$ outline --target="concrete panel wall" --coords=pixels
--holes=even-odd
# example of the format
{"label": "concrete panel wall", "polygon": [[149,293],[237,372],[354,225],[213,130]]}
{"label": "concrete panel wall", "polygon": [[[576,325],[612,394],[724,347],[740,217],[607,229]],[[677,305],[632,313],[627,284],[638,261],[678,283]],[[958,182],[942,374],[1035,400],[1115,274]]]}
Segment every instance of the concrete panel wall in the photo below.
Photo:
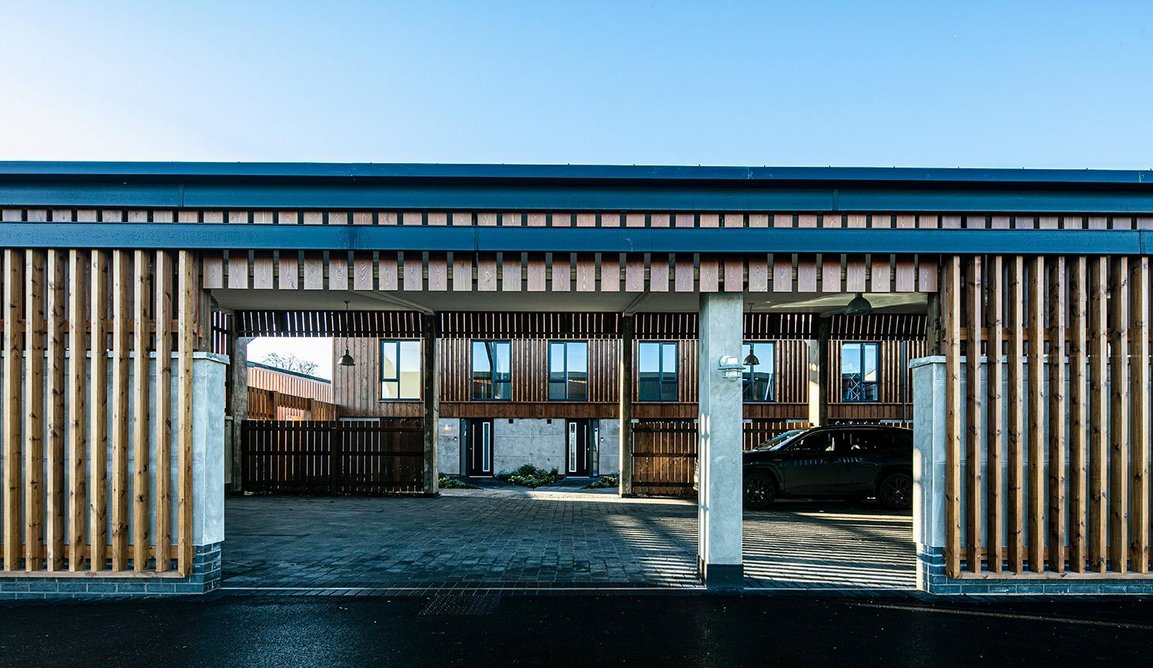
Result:
{"label": "concrete panel wall", "polygon": [[493,443],[494,473],[501,473],[511,471],[525,464],[530,464],[546,470],[554,468],[563,471],[565,466],[565,419],[546,420],[542,419],[495,419],[493,423]]}
{"label": "concrete panel wall", "polygon": [[599,423],[599,444],[598,471],[600,475],[613,474],[619,473],[619,443],[620,421],[615,419],[601,419]]}
{"label": "concrete panel wall", "polygon": [[460,435],[461,421],[455,418],[440,418],[438,424],[438,452],[440,473],[446,475],[461,475],[463,472],[461,468],[461,439]]}

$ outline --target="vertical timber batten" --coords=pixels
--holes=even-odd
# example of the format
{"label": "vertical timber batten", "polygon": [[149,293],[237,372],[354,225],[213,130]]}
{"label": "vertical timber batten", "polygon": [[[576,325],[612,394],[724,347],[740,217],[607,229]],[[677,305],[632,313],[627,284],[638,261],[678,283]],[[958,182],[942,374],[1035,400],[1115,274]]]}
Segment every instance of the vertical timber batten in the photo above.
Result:
{"label": "vertical timber batten", "polygon": [[1066,467],[1065,450],[1067,446],[1065,393],[1066,381],[1065,361],[1066,317],[1066,265],[1064,257],[1056,257],[1049,260],[1049,273],[1048,288],[1049,326],[1047,334],[1048,369],[1049,373],[1048,392],[1048,549],[1049,570],[1060,573],[1064,572],[1066,557],[1066,507],[1065,503]]}
{"label": "vertical timber batten", "polygon": [[981,539],[983,534],[982,493],[983,485],[981,463],[982,459],[983,433],[981,391],[981,335],[983,287],[982,258],[978,256],[969,259],[965,284],[965,321],[967,325],[966,348],[966,461],[967,479],[965,504],[966,530],[966,559],[969,572],[980,573],[982,560]]}
{"label": "vertical timber batten", "polygon": [[1129,273],[1127,257],[1112,258],[1109,281],[1109,321],[1110,412],[1109,499],[1110,530],[1109,535],[1109,561],[1112,569],[1120,573],[1128,573],[1128,509],[1126,501],[1129,493],[1129,403],[1127,395],[1130,389],[1128,362],[1128,339]]}
{"label": "vertical timber batten", "polygon": [[22,460],[22,369],[24,313],[23,301],[24,267],[24,252],[7,248],[4,252],[3,301],[4,328],[3,393],[3,442],[4,458],[9,464],[4,467],[3,502],[3,530],[4,534],[3,571],[15,571],[21,558],[22,541],[21,518],[23,487],[20,466],[11,464]]}
{"label": "vertical timber batten", "polygon": [[171,327],[174,267],[168,251],[157,251],[155,269],[156,307],[155,316],[156,382],[155,413],[156,435],[155,499],[156,509],[155,534],[155,569],[162,572],[171,568],[171,425],[171,370],[172,336]]}
{"label": "vertical timber batten", "polygon": [[195,344],[197,304],[196,273],[196,255],[189,251],[179,251],[178,264],[178,288],[179,292],[178,315],[178,366],[177,396],[178,500],[178,573],[185,577],[191,573],[193,556],[192,497],[192,394],[193,352]]}
{"label": "vertical timber batten", "polygon": [[68,516],[68,562],[70,571],[82,570],[85,549],[86,487],[85,469],[88,423],[85,396],[87,380],[86,332],[87,278],[89,267],[89,260],[87,255],[77,250],[70,250],[68,256],[68,347],[69,353],[67,374],[70,381],[68,392],[69,429],[67,458],[69,465]]}
{"label": "vertical timber batten", "polygon": [[1024,415],[1024,348],[1025,311],[1024,300],[1024,258],[1017,256],[1010,259],[1008,275],[1009,279],[1008,309],[1010,322],[1007,361],[1007,437],[1007,556],[1010,571],[1016,573],[1023,572],[1024,556],[1024,454],[1025,446]]}
{"label": "vertical timber batten", "polygon": [[1106,393],[1108,378],[1108,297],[1109,283],[1107,258],[1099,257],[1089,262],[1089,318],[1090,360],[1089,433],[1089,515],[1088,526],[1089,536],[1088,554],[1092,570],[1104,574],[1107,569],[1107,535],[1109,524],[1109,511],[1107,495],[1109,442],[1107,432],[1110,401]]}
{"label": "vertical timber batten", "polygon": [[1130,346],[1129,355],[1132,386],[1129,391],[1131,422],[1130,432],[1131,466],[1129,508],[1130,521],[1129,536],[1131,569],[1144,575],[1150,572],[1150,482],[1150,390],[1149,261],[1147,257],[1132,259],[1130,270]]}
{"label": "vertical timber batten", "polygon": [[45,391],[46,397],[46,442],[45,446],[46,474],[45,542],[47,571],[63,570],[66,558],[64,532],[65,505],[64,466],[65,446],[65,323],[66,313],[65,270],[67,252],[53,249],[47,252],[46,295],[46,340],[47,362]]}
{"label": "vertical timber batten", "polygon": [[134,323],[132,340],[133,362],[132,410],[133,414],[133,483],[132,487],[133,509],[133,571],[140,572],[145,570],[149,557],[149,501],[148,497],[149,477],[149,417],[148,392],[149,370],[148,338],[150,327],[148,305],[150,294],[148,283],[150,275],[148,257],[145,251],[136,250],[134,254],[133,271],[133,316]]}
{"label": "vertical timber batten", "polygon": [[632,417],[633,397],[635,318],[631,314],[621,317],[621,340],[619,358],[618,387],[619,413],[619,494],[624,497],[633,496],[633,421]]}
{"label": "vertical timber batten", "polygon": [[90,516],[89,520],[90,570],[103,571],[107,565],[107,525],[108,521],[107,502],[108,469],[107,465],[108,427],[107,386],[103,379],[107,377],[108,362],[107,327],[109,254],[105,251],[94,250],[91,254],[90,299],[91,375],[92,381],[89,385],[89,405],[91,409],[91,425],[89,443],[89,500]]}
{"label": "vertical timber batten", "polygon": [[112,260],[112,377],[111,394],[112,422],[111,473],[112,483],[110,504],[112,521],[111,542],[112,571],[123,571],[128,567],[128,498],[129,394],[128,382],[129,372],[129,337],[128,326],[131,322],[130,283],[131,260],[130,251],[114,250]]}
{"label": "vertical timber batten", "polygon": [[1087,264],[1085,256],[1072,259],[1069,281],[1070,320],[1069,325],[1070,338],[1069,353],[1070,364],[1068,405],[1069,409],[1069,508],[1071,515],[1069,522],[1069,560],[1071,570],[1077,573],[1085,572],[1087,557],[1087,462],[1086,439],[1088,412],[1087,408],[1086,371],[1088,303]]}
{"label": "vertical timber batten", "polygon": [[1002,470],[1004,459],[1005,413],[1002,402],[1002,388],[1004,380],[1004,367],[1002,357],[1002,344],[1005,334],[1004,311],[1004,264],[1001,256],[992,256],[986,269],[988,291],[985,315],[988,334],[987,349],[986,417],[987,453],[987,472],[984,480],[988,488],[987,505],[987,568],[994,573],[1001,573],[1003,569],[1004,551],[1004,499],[1002,492],[1004,478]]}
{"label": "vertical timber batten", "polygon": [[1044,571],[1045,542],[1044,503],[1045,493],[1044,457],[1045,453],[1043,388],[1044,368],[1043,351],[1044,330],[1045,270],[1044,257],[1037,256],[1029,260],[1027,284],[1026,307],[1028,314],[1028,374],[1026,399],[1028,427],[1027,485],[1028,495],[1028,527],[1027,550],[1030,569],[1037,574]]}
{"label": "vertical timber batten", "polygon": [[942,293],[941,297],[943,328],[943,347],[946,358],[946,437],[946,512],[945,523],[946,539],[945,560],[946,572],[951,577],[959,577],[961,570],[961,507],[963,502],[960,497],[962,476],[960,459],[962,434],[960,417],[961,391],[961,333],[960,329],[961,307],[961,259],[953,256],[943,263]]}
{"label": "vertical timber batten", "polygon": [[44,286],[45,250],[31,250],[25,254],[25,286],[24,305],[25,309],[24,424],[23,442],[24,465],[24,496],[25,526],[24,530],[25,566],[26,571],[40,570],[43,554],[43,424],[45,352]]}

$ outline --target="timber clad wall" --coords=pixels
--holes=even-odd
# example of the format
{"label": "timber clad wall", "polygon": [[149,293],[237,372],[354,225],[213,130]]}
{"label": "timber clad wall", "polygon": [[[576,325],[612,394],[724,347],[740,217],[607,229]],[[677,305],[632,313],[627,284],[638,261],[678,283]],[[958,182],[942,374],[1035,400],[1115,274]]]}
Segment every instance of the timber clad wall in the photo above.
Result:
{"label": "timber clad wall", "polygon": [[[946,372],[946,572],[953,577],[1150,573],[1150,436],[1151,404],[1149,262],[1148,257],[1023,257],[977,256],[951,259],[944,265],[941,301]],[[985,355],[985,365],[973,363]]]}
{"label": "timber clad wall", "polygon": [[[575,320],[583,314],[504,314],[455,312],[442,314],[441,359],[441,416],[448,418],[613,418],[618,417],[618,364],[620,347],[615,314],[584,314],[585,321]],[[907,361],[925,353],[923,316],[887,316],[832,317],[831,331],[862,337],[853,340],[880,341],[880,402],[841,403],[840,389],[840,340],[829,341],[828,358],[835,366],[829,370],[830,420],[911,420],[911,376],[907,370]],[[808,342],[796,337],[814,337],[815,317],[807,314],[747,314],[745,340],[774,341],[775,402],[745,402],[744,413],[747,419],[808,420]],[[422,409],[419,401],[380,401],[380,339],[394,338],[386,327],[375,337],[335,337],[333,349],[334,361],[347,349],[357,362],[352,368],[334,364],[334,394],[339,416],[390,417],[418,417]],[[697,315],[689,313],[637,314],[637,341],[675,341],[678,345],[678,400],[674,402],[639,402],[635,385],[631,391],[635,419],[691,419],[697,416]],[[588,402],[548,401],[548,341],[564,339],[589,341],[589,389]],[[511,401],[473,401],[471,379],[471,340],[511,340]],[[398,331],[396,338],[420,337],[420,332]]]}
{"label": "timber clad wall", "polygon": [[[189,573],[192,566],[192,354],[197,347],[207,345],[206,306],[198,287],[197,258],[192,252],[147,251],[21,250],[4,250],[0,280],[3,284],[3,368],[1,376],[3,446],[2,573],[18,571],[97,571],[104,575],[143,571]],[[149,385],[150,373],[158,372],[157,383]],[[176,363],[151,364],[149,357]],[[175,397],[169,387],[175,377]]]}

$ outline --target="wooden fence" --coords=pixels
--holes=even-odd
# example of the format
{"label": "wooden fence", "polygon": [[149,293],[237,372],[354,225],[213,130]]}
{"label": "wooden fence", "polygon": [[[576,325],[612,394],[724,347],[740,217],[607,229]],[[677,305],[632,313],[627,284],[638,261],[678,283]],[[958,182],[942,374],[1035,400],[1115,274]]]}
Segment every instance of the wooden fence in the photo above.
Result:
{"label": "wooden fence", "polygon": [[[694,467],[698,454],[698,436],[696,420],[643,420],[633,425],[633,489],[635,494],[658,496],[692,496],[696,493],[693,488]],[[744,449],[752,449],[771,438],[790,429],[802,429],[811,426],[807,421],[765,421],[744,423]]]}
{"label": "wooden fence", "polygon": [[243,489],[258,493],[341,495],[372,495],[423,492],[423,423],[418,420],[398,420],[379,423],[246,420],[242,429]]}
{"label": "wooden fence", "polygon": [[985,577],[1149,574],[1150,570],[1150,279],[1148,257],[1019,257],[979,256],[950,259],[943,268],[942,316],[946,377],[946,572],[953,577]]}

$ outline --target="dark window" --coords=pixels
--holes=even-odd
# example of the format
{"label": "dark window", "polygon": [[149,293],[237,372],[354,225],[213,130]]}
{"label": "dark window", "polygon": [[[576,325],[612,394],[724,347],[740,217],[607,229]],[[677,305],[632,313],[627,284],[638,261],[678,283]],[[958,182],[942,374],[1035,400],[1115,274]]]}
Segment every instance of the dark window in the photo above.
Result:
{"label": "dark window", "polygon": [[837,433],[835,437],[837,451],[846,454],[859,454],[875,452],[881,450],[883,435],[873,430],[846,430]]}
{"label": "dark window", "polygon": [[815,453],[822,452],[831,452],[835,446],[828,432],[822,432],[820,433],[812,434],[797,440],[790,450],[797,452]]}
{"label": "dark window", "polygon": [[640,342],[638,346],[638,401],[659,401],[674,402],[678,400],[677,383],[677,342]]}
{"label": "dark window", "polygon": [[879,402],[878,377],[878,366],[879,346],[875,343],[843,343],[841,349],[842,402]]}
{"label": "dark window", "polygon": [[549,342],[549,400],[586,401],[588,396],[588,343],[584,341],[557,342]]}
{"label": "dark window", "polygon": [[381,340],[381,398],[385,400],[421,399],[421,342],[417,340]]}
{"label": "dark window", "polygon": [[472,341],[472,399],[477,400],[511,400],[510,341]]}
{"label": "dark window", "polygon": [[[743,378],[743,391],[744,401],[751,402],[766,402],[775,400],[775,386],[774,361],[775,345],[770,342],[750,342],[744,344],[742,358],[745,363]],[[758,364],[748,364],[755,359]]]}

